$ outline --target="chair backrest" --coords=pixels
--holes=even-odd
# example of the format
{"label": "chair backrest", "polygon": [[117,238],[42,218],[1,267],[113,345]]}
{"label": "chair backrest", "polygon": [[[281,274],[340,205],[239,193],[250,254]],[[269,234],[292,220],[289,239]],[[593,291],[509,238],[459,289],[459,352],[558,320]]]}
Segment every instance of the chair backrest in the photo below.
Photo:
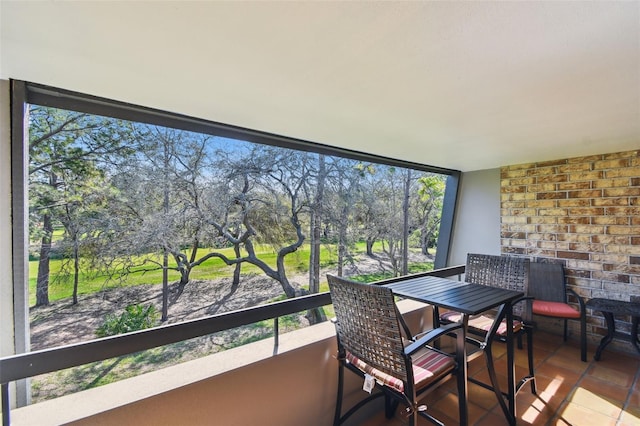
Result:
{"label": "chair backrest", "polygon": [[[528,258],[512,256],[505,256],[469,253],[467,256],[467,261],[465,269],[465,281],[467,282],[508,289],[522,292],[528,295],[528,285],[530,261]],[[530,316],[528,309],[528,304],[520,303],[513,307],[514,314],[523,317],[528,320]]]}
{"label": "chair backrest", "polygon": [[404,348],[393,294],[391,289],[381,286],[362,284],[331,275],[327,275],[333,305],[337,320],[337,332],[339,345],[349,352],[376,369],[402,380],[406,383],[409,379],[407,368],[407,360],[404,355]]}
{"label": "chair backrest", "polygon": [[567,303],[566,286],[563,264],[553,263],[531,262],[529,272],[529,291],[528,295],[532,296],[536,299],[546,301],[560,302]]}

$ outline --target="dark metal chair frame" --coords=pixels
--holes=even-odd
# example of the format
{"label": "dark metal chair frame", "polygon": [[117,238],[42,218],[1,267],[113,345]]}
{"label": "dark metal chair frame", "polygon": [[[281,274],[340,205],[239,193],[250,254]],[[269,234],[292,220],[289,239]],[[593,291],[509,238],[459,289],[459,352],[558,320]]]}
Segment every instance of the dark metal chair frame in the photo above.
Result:
{"label": "dark metal chair frame", "polygon": [[[520,321],[522,325],[519,331],[513,331],[518,338],[518,347],[522,350],[522,336],[525,335],[527,339],[528,375],[520,379],[516,387],[516,394],[526,383],[530,382],[532,393],[537,394],[535,379],[533,352],[533,325],[531,321],[531,297],[526,296],[528,287],[529,259],[521,257],[468,253],[465,269],[465,282],[508,289],[523,292],[525,296],[513,302],[513,312],[514,320]],[[493,352],[492,345],[494,341],[505,342],[505,337],[498,334],[501,324],[506,318],[506,312],[503,305],[496,312],[492,314],[493,322],[489,330],[485,331],[472,327],[473,319],[469,319],[469,325],[467,329],[467,342],[479,349],[468,355],[468,362],[484,354],[487,368],[492,383],[498,383],[497,376],[493,360]],[[495,387],[471,377],[468,380],[480,386],[495,392],[504,412],[508,412],[504,398],[500,397],[499,392]],[[434,309],[434,320],[439,322],[443,320],[440,315],[438,309]],[[507,397],[502,391],[502,396]]]}
{"label": "dark metal chair frame", "polygon": [[580,336],[581,358],[583,362],[587,361],[586,313],[586,308],[584,300],[574,291],[566,287],[566,281],[563,264],[559,263],[545,262],[531,262],[529,276],[529,295],[536,300],[558,302],[570,306],[568,302],[568,295],[570,295],[577,301],[579,308],[579,317],[575,318],[565,317],[557,314],[549,315],[542,313],[534,312],[534,315],[540,315],[548,317],[559,318],[564,320],[563,338],[566,343],[568,336],[567,319],[578,320],[580,323]]}
{"label": "dark metal chair frame", "polygon": [[[327,275],[332,301],[336,316],[334,320],[337,335],[339,368],[338,373],[338,388],[334,421],[334,425],[339,425],[367,403],[379,397],[385,397],[385,414],[387,418],[393,417],[399,403],[406,404],[410,425],[417,425],[419,415],[438,425],[444,424],[429,414],[419,401],[431,390],[437,387],[451,377],[456,375],[459,398],[461,424],[467,424],[466,385],[463,374],[458,374],[459,366],[464,365],[464,344],[462,324],[452,324],[429,331],[417,336],[405,336],[409,331],[397,309],[392,290],[382,286],[362,284],[331,275]],[[372,367],[403,382],[403,392],[376,381],[377,391],[366,397],[342,414],[342,402],[344,389],[344,372],[345,368],[364,378],[366,373],[347,360],[347,353],[354,355]],[[455,362],[450,369],[420,389],[416,389],[414,381],[412,355],[426,347],[452,358]],[[428,344],[447,335],[455,338],[455,354],[445,353]]]}

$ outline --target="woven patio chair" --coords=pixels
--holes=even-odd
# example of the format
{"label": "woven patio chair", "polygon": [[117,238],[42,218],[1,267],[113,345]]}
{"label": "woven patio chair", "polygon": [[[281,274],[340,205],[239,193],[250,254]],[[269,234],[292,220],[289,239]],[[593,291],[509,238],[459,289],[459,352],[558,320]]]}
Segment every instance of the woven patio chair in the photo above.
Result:
{"label": "woven patio chair", "polygon": [[[581,358],[582,362],[587,362],[586,317],[586,309],[584,300],[574,291],[568,288],[567,289],[563,265],[559,263],[534,262],[530,263],[529,279],[529,295],[533,297],[532,312],[535,315],[564,319],[564,329],[563,338],[566,343],[568,336],[567,323],[568,319],[580,321],[580,338]],[[579,309],[568,303],[568,295],[572,296],[578,303]]]}
{"label": "woven patio chair", "polygon": [[[334,425],[339,425],[367,403],[379,397],[385,397],[385,416],[392,419],[399,404],[405,404],[410,425],[417,425],[418,416],[422,416],[439,425],[444,424],[430,415],[420,401],[427,393],[445,382],[452,376],[457,376],[457,385],[460,404],[460,418],[464,424],[467,418],[466,397],[466,385],[463,374],[458,374],[459,366],[463,364],[464,342],[461,325],[453,324],[426,332],[419,336],[404,336],[392,290],[382,286],[362,284],[327,274],[332,301],[336,316],[335,322],[338,347],[338,387]],[[342,414],[342,402],[344,391],[344,369],[352,371],[364,379],[364,383],[375,387],[374,391]],[[455,353],[446,353],[428,345],[436,339],[445,339],[445,335],[455,337]]]}
{"label": "woven patio chair", "polygon": [[[513,303],[513,332],[518,341],[518,347],[522,350],[522,336],[525,335],[527,339],[528,375],[520,379],[516,387],[516,394],[527,382],[531,382],[532,393],[536,394],[533,354],[533,328],[531,320],[531,298],[527,296],[529,266],[530,260],[526,258],[510,256],[502,256],[470,253],[467,257],[467,261],[465,269],[465,281],[467,282],[508,289],[522,292],[526,295]],[[497,383],[497,377],[493,359],[493,342],[506,342],[507,330],[506,312],[503,305],[497,310],[470,317],[468,321],[467,341],[478,349],[467,357],[470,361],[483,354],[492,383]],[[453,311],[448,311],[437,314],[441,323],[447,324],[461,321],[461,314]],[[470,377],[469,381],[496,392],[492,386]],[[503,398],[498,398],[503,409],[507,408]]]}

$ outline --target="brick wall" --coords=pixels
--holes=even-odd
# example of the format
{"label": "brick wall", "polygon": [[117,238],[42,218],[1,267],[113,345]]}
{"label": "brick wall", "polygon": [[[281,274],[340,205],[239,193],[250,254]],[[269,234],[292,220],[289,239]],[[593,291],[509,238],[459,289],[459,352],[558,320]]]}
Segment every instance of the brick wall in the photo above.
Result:
{"label": "brick wall", "polygon": [[[501,249],[503,253],[529,256],[533,260],[548,258],[562,260],[565,265],[568,285],[586,300],[597,296],[620,300],[640,300],[640,150],[501,167]],[[604,333],[604,321],[598,312],[588,316],[588,329],[592,341]],[[621,318],[620,329],[628,331],[630,318]],[[571,321],[572,333],[577,333],[577,322]]]}

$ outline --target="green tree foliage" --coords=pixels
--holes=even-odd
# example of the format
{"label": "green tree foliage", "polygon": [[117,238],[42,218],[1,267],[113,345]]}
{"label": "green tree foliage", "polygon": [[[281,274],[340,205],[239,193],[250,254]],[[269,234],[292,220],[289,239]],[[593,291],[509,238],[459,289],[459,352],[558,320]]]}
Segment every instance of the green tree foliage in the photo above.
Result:
{"label": "green tree foliage", "polygon": [[66,110],[37,106],[31,106],[29,110],[29,156],[30,220],[31,238],[40,240],[36,302],[36,306],[48,304],[49,268],[49,261],[54,242],[52,237],[54,228],[66,211],[67,206],[76,202],[75,195],[66,200],[65,196],[77,191],[63,190],[69,187],[68,182],[88,180],[98,173],[98,163],[108,164],[114,161],[119,161],[131,151],[133,145],[131,127],[121,121]]}
{"label": "green tree foliage", "polygon": [[[420,233],[423,252],[436,240],[444,185],[443,177],[388,166],[245,142],[180,130],[34,106],[30,118],[30,188],[32,240],[39,239],[42,279],[38,279],[38,304],[45,304],[49,274],[47,267],[51,250],[58,250],[68,261],[63,272],[73,278],[75,300],[81,269],[91,270],[105,277],[105,281],[126,280],[129,274],[163,271],[163,321],[169,305],[169,272],[179,277],[171,297],[180,297],[194,270],[213,258],[219,259],[235,271],[231,292],[239,285],[242,265],[252,264],[278,283],[288,298],[307,292],[297,283],[291,283],[284,259],[309,242],[312,253],[309,260],[309,292],[320,291],[320,244],[324,242],[337,246],[338,272],[353,259],[351,251],[357,241],[367,241],[367,254],[374,257],[373,242],[383,241],[384,252],[379,261],[390,261],[395,275],[407,266],[401,259],[408,251],[409,234]],[[276,260],[267,261],[259,256],[255,248],[258,243],[271,245]],[[52,235],[54,227],[64,229],[63,238],[53,242]],[[232,254],[222,249],[234,248]]]}
{"label": "green tree foliage", "polygon": [[96,337],[104,337],[131,332],[151,328],[157,325],[158,313],[154,305],[150,304],[146,305],[135,304],[127,305],[124,311],[119,315],[108,315],[104,322],[96,329]]}

